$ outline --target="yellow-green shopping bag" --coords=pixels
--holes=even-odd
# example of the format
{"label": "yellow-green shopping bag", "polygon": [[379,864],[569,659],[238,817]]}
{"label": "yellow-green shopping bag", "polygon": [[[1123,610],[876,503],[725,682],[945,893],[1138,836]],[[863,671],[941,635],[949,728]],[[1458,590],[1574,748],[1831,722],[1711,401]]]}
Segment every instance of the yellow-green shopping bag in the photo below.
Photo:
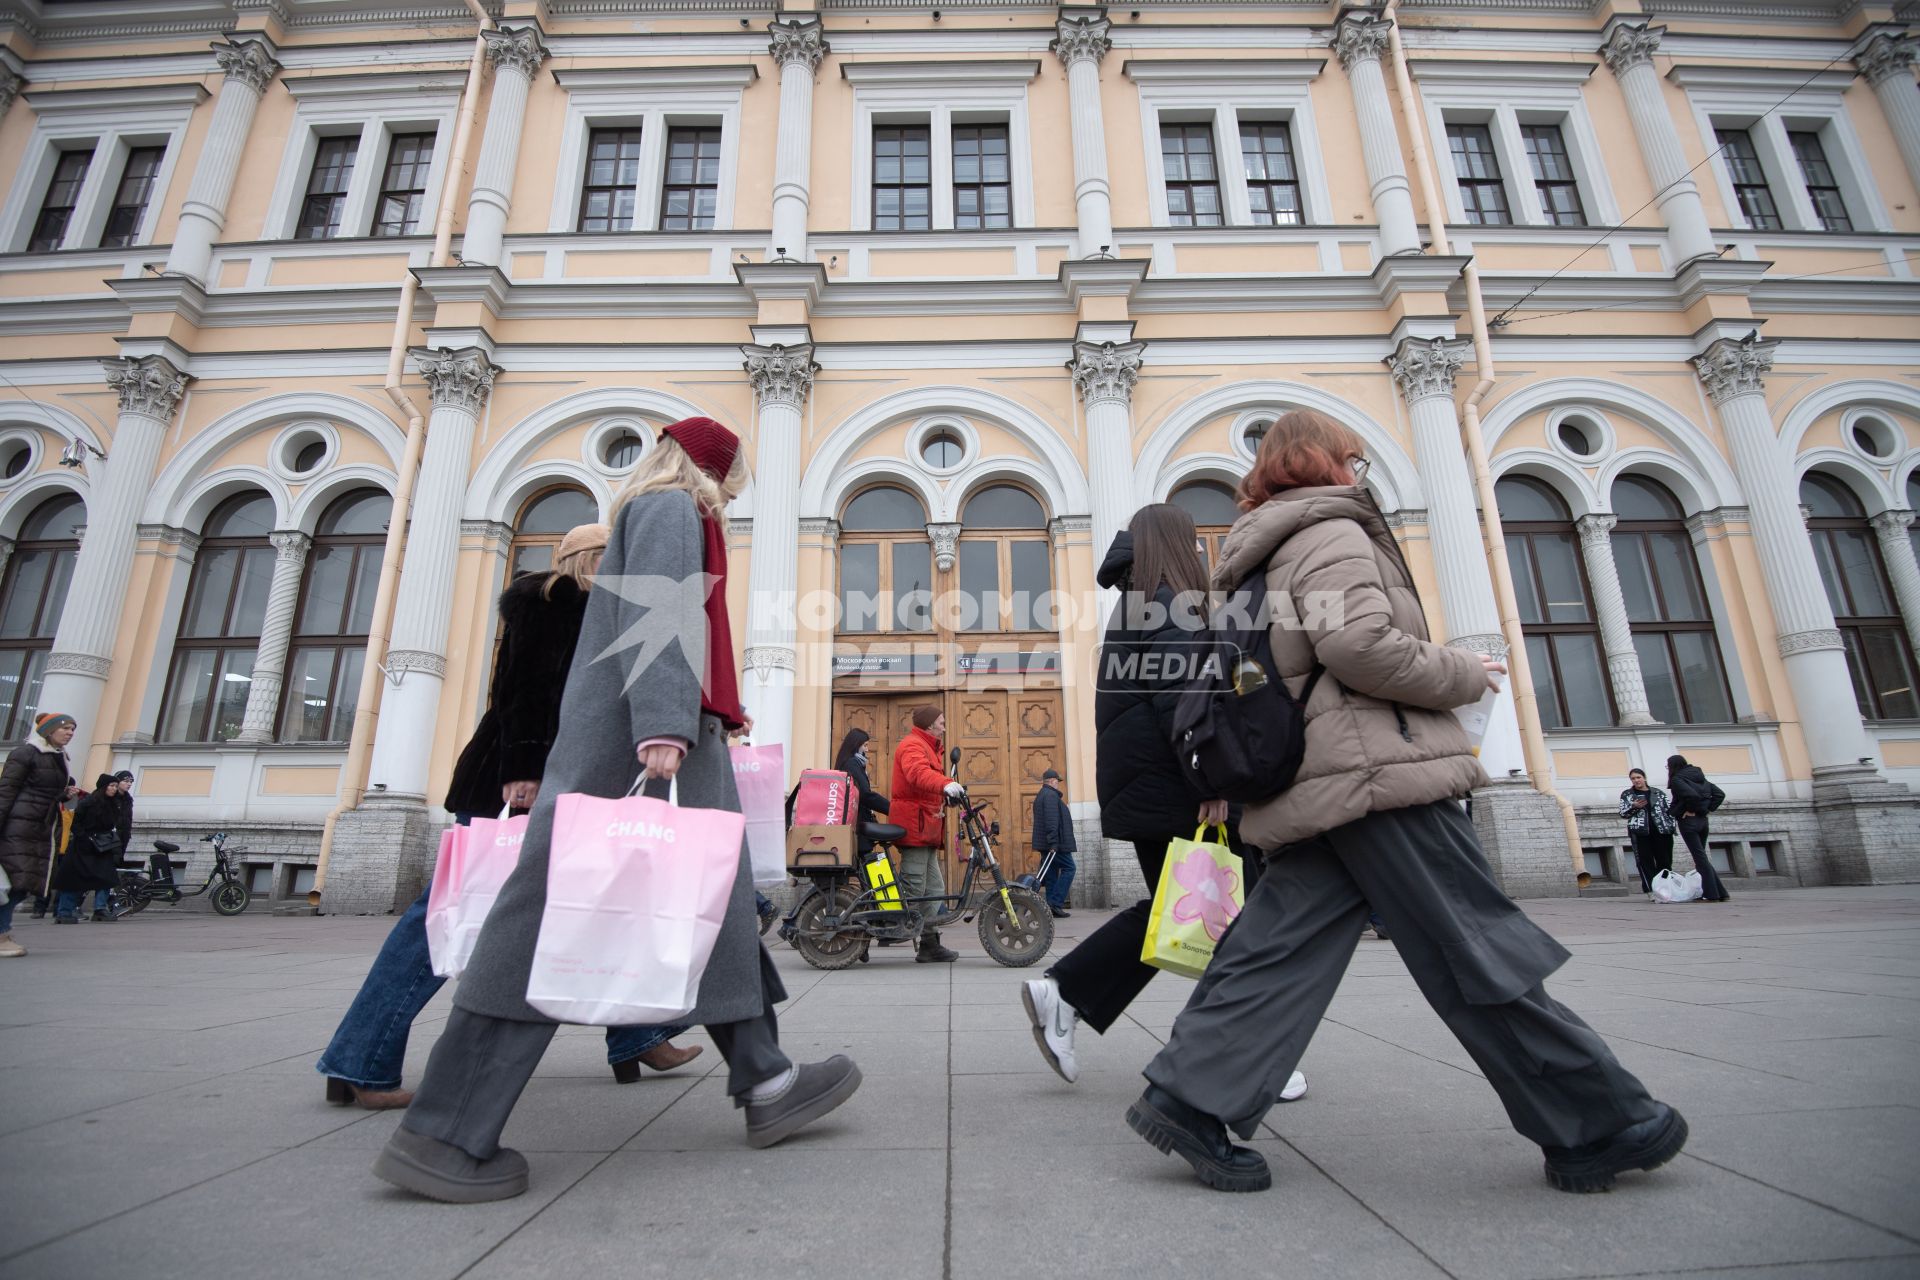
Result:
{"label": "yellow-green shopping bag", "polygon": [[1201,976],[1213,956],[1217,943],[1245,904],[1239,858],[1228,847],[1225,825],[1216,826],[1218,842],[1206,842],[1206,824],[1199,826],[1192,840],[1176,839],[1170,843],[1152,905],[1141,960],[1148,965],[1193,978]]}

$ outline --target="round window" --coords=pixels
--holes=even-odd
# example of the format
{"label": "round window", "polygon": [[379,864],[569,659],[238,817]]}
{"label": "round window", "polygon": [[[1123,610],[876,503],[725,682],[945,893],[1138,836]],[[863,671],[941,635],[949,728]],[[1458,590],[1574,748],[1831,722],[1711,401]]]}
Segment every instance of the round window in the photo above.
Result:
{"label": "round window", "polygon": [[636,466],[645,452],[646,442],[638,433],[630,430],[622,430],[608,436],[602,448],[602,460],[610,470],[623,471]]}
{"label": "round window", "polygon": [[1577,457],[1592,457],[1602,446],[1603,437],[1596,425],[1585,419],[1577,417],[1568,417],[1559,423],[1556,430],[1560,446]]}
{"label": "round window", "polygon": [[939,430],[928,435],[922,443],[921,450],[922,457],[929,466],[937,470],[951,469],[961,464],[965,454],[965,444],[957,434],[947,430]]}
{"label": "round window", "polygon": [[295,454],[292,466],[293,473],[297,475],[307,475],[317,470],[325,460],[327,453],[327,445],[325,441],[316,439],[301,446]]}
{"label": "round window", "polygon": [[1863,415],[1854,419],[1849,425],[1848,434],[1853,447],[1866,456],[1883,462],[1890,459],[1898,452],[1898,439],[1892,426],[1884,420],[1877,417]]}
{"label": "round window", "polygon": [[1256,453],[1265,437],[1273,425],[1272,421],[1263,419],[1250,423],[1243,432],[1243,438],[1245,445],[1249,452]]}
{"label": "round window", "polygon": [[26,471],[33,453],[29,445],[17,442],[5,447],[4,462],[0,462],[0,479],[11,480],[17,478]]}

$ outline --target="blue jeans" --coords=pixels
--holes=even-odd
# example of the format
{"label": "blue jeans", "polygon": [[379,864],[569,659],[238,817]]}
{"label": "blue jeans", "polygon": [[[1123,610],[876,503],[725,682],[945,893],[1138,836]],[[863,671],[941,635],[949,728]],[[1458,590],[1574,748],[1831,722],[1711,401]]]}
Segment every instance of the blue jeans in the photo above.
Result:
{"label": "blue jeans", "polygon": [[1062,910],[1066,907],[1070,888],[1074,880],[1077,868],[1073,855],[1067,852],[1056,852],[1053,864],[1039,885],[1050,907]]}
{"label": "blue jeans", "polygon": [[15,890],[9,889],[0,900],[0,934],[10,933],[14,911],[17,904],[32,896],[29,891]]}
{"label": "blue jeans", "polygon": [[[399,919],[382,946],[362,986],[315,1068],[322,1074],[370,1091],[387,1091],[400,1088],[403,1062],[412,1021],[447,980],[433,973],[424,924],[430,885]],[[606,1029],[607,1061],[612,1065],[636,1058],[686,1030],[687,1025],[610,1027]]]}
{"label": "blue jeans", "polygon": [[[57,917],[77,916],[86,894],[86,890],[80,891],[59,891],[55,908]],[[96,912],[111,913],[110,891],[104,889],[94,890],[95,900],[95,908]]]}

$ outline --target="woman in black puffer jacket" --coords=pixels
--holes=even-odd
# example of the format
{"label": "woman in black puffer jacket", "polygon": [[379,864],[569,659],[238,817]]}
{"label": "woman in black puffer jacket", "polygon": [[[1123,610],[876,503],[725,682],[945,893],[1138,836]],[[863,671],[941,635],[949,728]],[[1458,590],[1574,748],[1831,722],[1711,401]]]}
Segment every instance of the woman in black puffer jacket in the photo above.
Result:
{"label": "woman in black puffer jacket", "polygon": [[120,826],[119,780],[113,775],[103,773],[98,777],[95,789],[76,804],[67,846],[52,877],[52,887],[58,894],[55,911],[56,923],[76,923],[87,891],[95,892],[94,922],[113,921],[109,892],[118,882],[118,864],[123,842]]}
{"label": "woman in black puffer jacket", "polygon": [[36,915],[44,915],[49,872],[59,826],[62,801],[74,791],[65,749],[77,726],[72,716],[44,712],[35,719],[34,739],[13,748],[0,769],[0,868],[6,872],[9,887],[0,901],[0,959],[25,955],[25,949],[11,938],[12,917],[17,904],[30,896],[37,898]]}

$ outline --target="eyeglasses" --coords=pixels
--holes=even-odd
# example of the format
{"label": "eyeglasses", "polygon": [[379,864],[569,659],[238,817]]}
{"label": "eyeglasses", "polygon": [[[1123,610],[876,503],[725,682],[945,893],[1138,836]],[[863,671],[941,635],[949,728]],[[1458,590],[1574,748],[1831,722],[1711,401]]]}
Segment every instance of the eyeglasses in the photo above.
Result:
{"label": "eyeglasses", "polygon": [[1353,484],[1358,485],[1363,484],[1370,467],[1370,460],[1364,457],[1357,457],[1350,460],[1350,467],[1353,478]]}

